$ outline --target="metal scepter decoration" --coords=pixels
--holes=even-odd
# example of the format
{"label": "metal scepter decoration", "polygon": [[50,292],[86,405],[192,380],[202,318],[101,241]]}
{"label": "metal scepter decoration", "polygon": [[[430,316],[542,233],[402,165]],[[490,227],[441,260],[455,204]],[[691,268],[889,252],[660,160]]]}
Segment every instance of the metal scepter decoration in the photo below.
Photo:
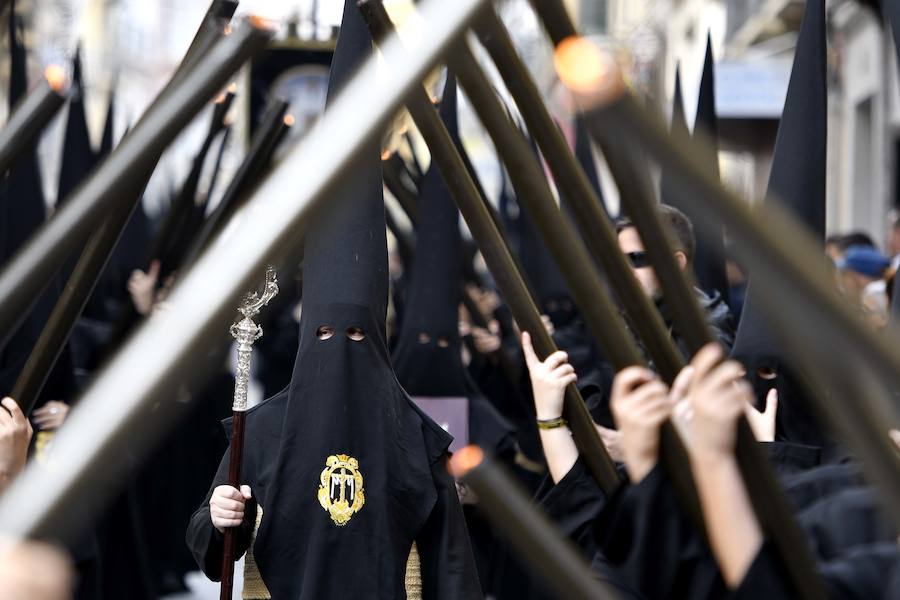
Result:
{"label": "metal scepter decoration", "polygon": [[[228,484],[236,489],[240,487],[248,387],[250,379],[252,346],[263,334],[262,328],[251,319],[279,292],[275,268],[271,265],[266,268],[265,282],[262,291],[251,292],[245,296],[238,309],[244,317],[230,326],[230,333],[238,343],[234,398],[232,407],[233,413],[228,478]],[[227,528],[224,533],[222,574],[221,579],[220,600],[230,600],[232,597],[235,544],[234,528]]]}

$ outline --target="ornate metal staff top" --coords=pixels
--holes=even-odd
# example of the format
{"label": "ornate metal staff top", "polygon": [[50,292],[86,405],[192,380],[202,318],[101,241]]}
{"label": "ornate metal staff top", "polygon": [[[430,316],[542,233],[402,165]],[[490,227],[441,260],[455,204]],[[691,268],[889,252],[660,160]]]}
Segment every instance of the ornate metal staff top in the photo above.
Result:
{"label": "ornate metal staff top", "polygon": [[250,374],[251,356],[253,343],[263,335],[262,327],[251,319],[279,292],[275,268],[271,265],[266,268],[266,276],[263,290],[247,293],[238,309],[244,317],[230,326],[230,333],[238,343],[238,354],[235,378],[235,387],[233,405],[233,411],[245,411],[247,407],[247,397]]}

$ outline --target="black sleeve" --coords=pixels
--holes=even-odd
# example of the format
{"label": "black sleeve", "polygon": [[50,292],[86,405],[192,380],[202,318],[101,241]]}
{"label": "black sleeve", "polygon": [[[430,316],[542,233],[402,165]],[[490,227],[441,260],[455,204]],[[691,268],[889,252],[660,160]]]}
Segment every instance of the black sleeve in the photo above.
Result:
{"label": "black sleeve", "polygon": [[432,474],[437,490],[437,499],[429,516],[416,539],[420,560],[423,600],[462,600],[479,599],[483,597],[462,509],[459,502],[455,484],[447,469],[447,454],[431,466]]}
{"label": "black sleeve", "polygon": [[[900,562],[900,550],[894,542],[856,548],[836,559],[819,565],[819,571],[826,588],[828,598],[847,600],[865,600],[895,597],[896,590],[888,583],[892,573],[896,573]],[[769,545],[765,543],[759,552],[733,595],[735,600],[764,598],[768,600],[792,599],[796,597]]]}
{"label": "black sleeve", "polygon": [[892,541],[897,539],[898,532],[896,527],[883,511],[880,501],[874,489],[866,487],[855,487],[823,498],[805,509],[797,518],[806,533],[819,560],[830,560],[844,554],[854,547]]}
{"label": "black sleeve", "polygon": [[554,485],[551,478],[547,477],[535,496],[535,500],[538,505],[556,525],[560,527],[563,533],[579,546],[590,560],[596,550],[592,529],[593,522],[599,515],[605,503],[604,495],[588,470],[580,456],[567,474]]}
{"label": "black sleeve", "polygon": [[[211,581],[220,581],[221,575],[224,536],[212,525],[209,504],[214,489],[218,486],[227,484],[227,476],[230,451],[226,451],[210,488],[202,504],[194,513],[189,522],[185,538],[186,543],[201,570]],[[251,542],[256,520],[256,502],[252,498],[245,506],[244,521],[236,530],[237,539],[235,555],[235,560],[239,559],[247,550]]]}
{"label": "black sleeve", "polygon": [[625,483],[609,500],[594,525],[594,534],[605,563],[618,573],[624,585],[641,593],[646,598],[703,598],[716,597],[724,588],[714,560],[702,539],[697,534],[693,525],[682,511],[672,486],[662,467],[658,464],[637,486]]}

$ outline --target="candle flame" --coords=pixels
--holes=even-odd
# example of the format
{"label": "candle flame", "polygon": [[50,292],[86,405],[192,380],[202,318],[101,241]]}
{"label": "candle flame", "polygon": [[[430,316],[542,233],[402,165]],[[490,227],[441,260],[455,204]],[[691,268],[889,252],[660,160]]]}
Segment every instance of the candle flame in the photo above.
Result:
{"label": "candle flame", "polygon": [[275,23],[272,19],[268,19],[259,15],[254,14],[249,16],[248,19],[249,23],[254,27],[258,29],[267,30],[273,30]]}
{"label": "candle flame", "polygon": [[469,445],[454,453],[450,461],[449,468],[453,476],[458,479],[463,477],[473,469],[478,467],[484,461],[484,452],[478,445]]}
{"label": "candle flame", "polygon": [[390,150],[384,150],[381,155],[382,162],[383,161],[389,160],[392,155],[392,151]]}
{"label": "candle flame", "polygon": [[295,124],[295,118],[294,116],[290,114],[286,114],[284,117],[283,121],[286,126],[291,127]]}
{"label": "candle flame", "polygon": [[67,84],[67,78],[65,70],[61,67],[57,65],[50,65],[45,68],[44,75],[46,80],[51,89],[58,93],[64,90]]}
{"label": "candle flame", "polygon": [[558,45],[554,54],[554,66],[561,82],[574,93],[581,96],[590,96],[595,102],[607,102],[613,100],[626,90],[620,70],[611,56],[601,50],[594,44],[585,38],[572,36],[564,40]]}
{"label": "candle flame", "polygon": [[230,83],[227,89],[228,93],[232,94],[236,94],[237,90],[237,83],[235,82],[231,82],[233,83]]}

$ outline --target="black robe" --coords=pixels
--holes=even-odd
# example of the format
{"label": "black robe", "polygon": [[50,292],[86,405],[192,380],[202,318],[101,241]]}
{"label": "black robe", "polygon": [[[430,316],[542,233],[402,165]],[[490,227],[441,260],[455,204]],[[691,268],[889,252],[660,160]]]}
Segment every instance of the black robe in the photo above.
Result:
{"label": "black robe", "polygon": [[[473,598],[481,596],[476,590],[459,585],[458,575],[467,571],[470,558],[458,552],[455,542],[467,535],[464,523],[458,511],[455,485],[446,468],[446,457],[442,451],[431,469],[431,476],[440,483],[434,507],[416,539],[420,560],[423,589],[423,598]],[[246,505],[243,523],[236,531],[236,558],[241,557],[249,548],[256,522],[257,505],[262,507],[264,513],[275,467],[289,390],[288,388],[247,411],[242,479],[252,490],[252,499]],[[213,581],[220,581],[224,537],[211,523],[209,502],[215,487],[228,484],[228,467],[231,450],[227,450],[206,496],[189,521],[185,540],[200,569]],[[222,421],[227,434],[231,434],[231,418]]]}
{"label": "black robe", "polygon": [[[900,549],[895,542],[857,547],[835,559],[819,564],[819,572],[825,584],[829,600],[891,600],[900,597]],[[795,594],[782,575],[781,568],[769,546],[765,544],[755,558],[739,587],[731,595],[736,600],[764,598],[768,600],[785,600],[795,598]]]}

